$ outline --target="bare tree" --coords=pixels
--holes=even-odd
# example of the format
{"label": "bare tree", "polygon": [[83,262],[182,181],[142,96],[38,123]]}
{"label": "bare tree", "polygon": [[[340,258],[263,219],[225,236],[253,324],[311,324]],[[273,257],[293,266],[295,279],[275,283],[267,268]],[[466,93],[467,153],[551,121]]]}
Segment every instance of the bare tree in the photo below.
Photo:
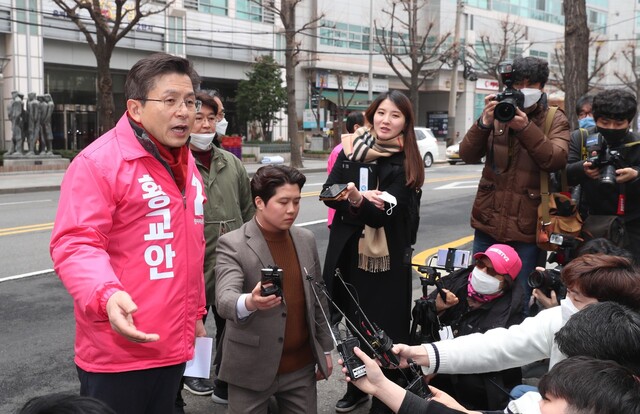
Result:
{"label": "bare tree", "polygon": [[410,97],[415,114],[419,114],[419,90],[427,79],[437,73],[446,61],[451,50],[450,46],[445,46],[452,33],[448,32],[438,37],[431,36],[436,27],[434,22],[424,23],[418,19],[420,10],[426,3],[425,1],[413,0],[393,1],[391,9],[382,11],[390,17],[388,27],[379,27],[378,22],[374,22],[375,39],[386,61],[402,83],[409,89]]}
{"label": "bare tree", "polygon": [[261,5],[264,9],[269,11],[280,17],[284,29],[285,41],[285,74],[287,94],[287,103],[288,135],[291,145],[291,166],[297,168],[303,167],[301,152],[303,143],[301,138],[298,137],[298,119],[296,110],[295,91],[295,68],[299,62],[300,42],[296,40],[296,35],[302,32],[316,28],[318,23],[324,16],[323,14],[314,17],[308,22],[296,30],[296,6],[303,0],[281,0],[279,7],[274,0],[267,1],[257,0],[251,0],[256,4]]}
{"label": "bare tree", "polygon": [[[640,102],[640,65],[638,65],[638,55],[636,51],[636,46],[635,42],[631,42],[620,52],[624,58],[630,65],[630,72],[621,72],[615,71],[614,76],[627,87],[632,90],[635,95],[637,100]],[[638,116],[637,114],[632,125],[637,125],[637,120]]]}
{"label": "bare tree", "polygon": [[[563,9],[565,20],[565,50],[572,52],[565,55],[565,69],[562,78],[565,85],[565,108],[570,108],[575,105],[579,97],[587,93],[589,84],[588,73],[589,43],[589,29],[587,25],[586,8],[586,0],[563,1]],[[577,116],[573,110],[567,110],[567,114],[570,124],[575,126],[577,123]]]}
{"label": "bare tree", "polygon": [[[615,53],[611,53],[608,57],[602,57],[603,47],[603,42],[597,35],[590,38],[587,46],[588,50],[593,50],[593,65],[587,65],[587,90],[576,97],[573,102],[576,102],[579,97],[590,91],[598,86],[599,81],[603,79],[605,75],[604,68],[609,62],[615,59]],[[568,61],[565,52],[565,46],[560,46],[555,49],[554,56],[557,66],[551,68],[551,74],[554,79],[553,84],[566,93],[568,89],[572,86],[574,81],[569,78],[575,78],[567,66]],[[572,101],[565,96],[565,100],[570,102]]]}
{"label": "bare tree", "polygon": [[[103,132],[115,126],[114,112],[115,108],[113,97],[113,88],[110,61],[116,44],[134,28],[140,20],[151,15],[162,13],[173,4],[174,0],[169,0],[165,3],[158,3],[151,0],[115,0],[111,2],[115,8],[112,13],[103,13],[103,7],[100,0],[52,0],[55,4],[63,10],[84,36],[96,59],[98,82],[99,129]],[[90,17],[93,24],[87,23],[86,14]]]}
{"label": "bare tree", "polygon": [[343,73],[341,72],[336,73],[338,89],[336,116],[337,121],[334,125],[333,141],[331,145],[335,146],[340,142],[343,129],[343,121],[346,110],[353,100],[362,79],[363,75],[359,75],[355,88],[349,93],[345,93],[343,85]]}
{"label": "bare tree", "polygon": [[[477,72],[486,74],[488,76],[497,80],[502,84],[498,69],[500,63],[510,59],[512,56],[520,54],[529,47],[525,47],[526,35],[526,28],[509,15],[505,19],[500,22],[500,36],[492,36],[489,34],[480,35],[476,43],[467,45],[466,55],[473,64]],[[522,45],[522,49],[518,49],[518,45]]]}

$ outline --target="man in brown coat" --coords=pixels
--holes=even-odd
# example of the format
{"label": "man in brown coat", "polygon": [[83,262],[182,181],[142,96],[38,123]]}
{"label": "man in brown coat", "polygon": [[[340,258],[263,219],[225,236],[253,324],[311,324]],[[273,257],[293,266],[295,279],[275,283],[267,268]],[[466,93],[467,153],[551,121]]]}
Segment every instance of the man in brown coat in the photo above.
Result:
{"label": "man in brown coat", "polygon": [[514,59],[512,68],[513,87],[523,93],[524,98],[515,110],[515,115],[510,121],[502,122],[497,119],[494,112],[499,102],[493,94],[485,97],[485,105],[482,115],[468,131],[460,145],[460,156],[466,163],[477,162],[485,155],[486,160],[471,214],[471,225],[475,230],[473,252],[482,252],[495,243],[508,244],[516,250],[522,261],[523,265],[517,279],[524,285],[527,304],[531,291],[527,284],[527,276],[535,267],[540,252],[536,245],[536,232],[537,210],[540,203],[540,170],[552,172],[565,167],[567,162],[570,131],[567,118],[560,109],[555,114],[548,134],[543,131],[548,108],[543,90],[549,75],[548,62],[537,58],[526,57]]}

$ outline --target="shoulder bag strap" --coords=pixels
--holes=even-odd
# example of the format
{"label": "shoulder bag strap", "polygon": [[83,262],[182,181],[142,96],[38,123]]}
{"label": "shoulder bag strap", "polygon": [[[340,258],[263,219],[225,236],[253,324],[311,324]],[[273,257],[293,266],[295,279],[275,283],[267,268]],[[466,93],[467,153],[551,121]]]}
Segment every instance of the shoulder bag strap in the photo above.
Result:
{"label": "shoulder bag strap", "polygon": [[[540,178],[541,182],[540,189],[542,212],[542,216],[543,224],[547,224],[550,220],[549,211],[549,202],[550,198],[549,189],[549,173],[541,169],[540,172]],[[545,136],[548,134],[551,128],[555,114],[558,108],[557,106],[550,106],[546,116],[544,127],[544,132]],[[566,168],[564,171],[563,186],[566,182]]]}

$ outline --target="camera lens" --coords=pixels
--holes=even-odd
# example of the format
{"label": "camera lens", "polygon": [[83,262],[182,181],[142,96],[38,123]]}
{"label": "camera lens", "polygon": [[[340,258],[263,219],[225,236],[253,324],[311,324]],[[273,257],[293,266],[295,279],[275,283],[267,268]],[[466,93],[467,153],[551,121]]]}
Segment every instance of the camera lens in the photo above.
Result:
{"label": "camera lens", "polygon": [[541,271],[535,270],[528,277],[528,285],[532,288],[539,288],[545,285],[545,281],[546,277],[545,272]]}
{"label": "camera lens", "polygon": [[611,185],[615,184],[616,182],[616,178],[615,167],[612,165],[606,165],[601,171],[601,175],[600,182],[604,184]]}
{"label": "camera lens", "polygon": [[496,105],[494,111],[494,116],[498,121],[503,122],[508,122],[514,118],[516,114],[516,107],[512,99],[507,98]]}

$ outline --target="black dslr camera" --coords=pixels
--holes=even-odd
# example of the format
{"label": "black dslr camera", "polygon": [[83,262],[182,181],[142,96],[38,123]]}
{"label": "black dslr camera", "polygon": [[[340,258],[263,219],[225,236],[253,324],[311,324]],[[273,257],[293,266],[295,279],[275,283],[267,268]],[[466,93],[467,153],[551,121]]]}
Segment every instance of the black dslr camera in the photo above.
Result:
{"label": "black dslr camera", "polygon": [[270,266],[270,267],[261,269],[261,296],[266,297],[274,294],[278,297],[282,297],[282,284],[283,270],[275,266]]}
{"label": "black dslr camera", "polygon": [[498,69],[502,82],[506,88],[502,93],[498,93],[495,98],[499,103],[495,106],[494,113],[495,120],[506,123],[510,121],[516,116],[516,108],[522,109],[524,105],[524,94],[519,90],[513,88],[514,78],[515,73],[511,62],[506,62],[499,64]]}
{"label": "black dslr camera", "polygon": [[587,158],[586,160],[592,163],[591,169],[600,169],[600,182],[603,184],[612,185],[616,183],[616,164],[618,164],[620,159],[620,155],[618,151],[609,148],[601,134],[597,133],[591,135],[586,139],[585,146],[587,150]]}
{"label": "black dslr camera", "polygon": [[566,295],[566,288],[563,284],[560,277],[561,267],[559,266],[553,269],[547,269],[543,271],[535,270],[528,276],[528,285],[533,288],[536,288],[543,292],[546,296],[551,297],[551,292],[554,291],[558,299],[564,298]]}

